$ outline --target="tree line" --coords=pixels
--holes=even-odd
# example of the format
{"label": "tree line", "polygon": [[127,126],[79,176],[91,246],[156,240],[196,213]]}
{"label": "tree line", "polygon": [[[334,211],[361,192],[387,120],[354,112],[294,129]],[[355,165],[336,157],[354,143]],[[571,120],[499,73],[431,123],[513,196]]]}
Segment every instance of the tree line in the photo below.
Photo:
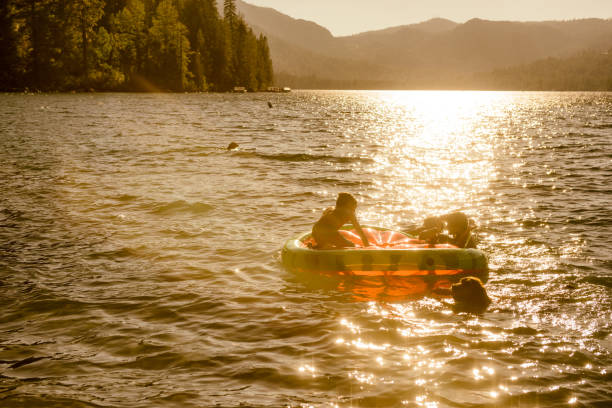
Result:
{"label": "tree line", "polygon": [[252,91],[262,90],[273,84],[273,70],[267,38],[262,35],[257,36],[236,11],[235,0],[224,0],[223,17],[218,11],[215,0],[0,0],[0,90],[89,90],[190,91],[230,91],[237,85]]}
{"label": "tree line", "polygon": [[515,67],[496,70],[476,77],[474,82],[483,89],[510,90],[559,91],[612,91],[612,49],[606,52],[591,50],[586,50],[572,56],[561,58],[552,57],[536,61],[532,63]]}
{"label": "tree line", "polygon": [[587,50],[565,57],[550,57],[521,65],[502,68],[484,72],[456,74],[449,70],[432,71],[428,73],[414,72],[404,78],[397,77],[384,80],[342,79],[328,79],[315,76],[299,76],[280,72],[276,74],[277,80],[294,88],[311,89],[370,89],[471,90],[556,91],[612,91],[612,48],[607,51],[597,50]]}

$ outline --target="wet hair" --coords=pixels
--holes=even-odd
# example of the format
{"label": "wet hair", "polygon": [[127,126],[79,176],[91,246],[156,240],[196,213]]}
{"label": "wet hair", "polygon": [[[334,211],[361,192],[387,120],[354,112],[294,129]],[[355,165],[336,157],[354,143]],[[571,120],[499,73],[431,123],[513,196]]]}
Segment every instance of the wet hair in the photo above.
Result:
{"label": "wet hair", "polygon": [[427,229],[434,228],[441,228],[443,224],[442,220],[438,217],[432,216],[433,217],[428,217],[423,220],[423,228]]}
{"label": "wet hair", "polygon": [[452,294],[455,301],[455,310],[459,311],[484,312],[491,302],[491,299],[489,298],[482,282],[478,277],[465,277],[460,280],[460,282],[452,285]]}
{"label": "wet hair", "polygon": [[466,215],[462,212],[455,212],[445,216],[444,218],[447,223],[449,232],[453,233],[454,232],[459,232],[466,231],[469,227],[469,221]]}
{"label": "wet hair", "polygon": [[345,207],[349,205],[357,206],[357,202],[353,195],[349,194],[351,193],[341,192],[343,193],[339,193],[336,202],[336,207]]}

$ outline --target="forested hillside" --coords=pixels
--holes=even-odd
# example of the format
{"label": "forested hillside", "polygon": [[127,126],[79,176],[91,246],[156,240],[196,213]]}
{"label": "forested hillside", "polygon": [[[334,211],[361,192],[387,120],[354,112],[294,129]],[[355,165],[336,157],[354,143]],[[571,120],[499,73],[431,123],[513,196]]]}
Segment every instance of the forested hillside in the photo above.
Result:
{"label": "forested hillside", "polygon": [[257,36],[236,11],[235,0],[225,0],[223,18],[218,12],[215,0],[0,0],[0,90],[74,90],[93,89],[100,90],[179,91],[229,91],[235,86],[242,86],[254,91],[267,88],[274,80],[267,38],[261,34]]}
{"label": "forested hillside", "polygon": [[[239,11],[256,32],[268,35],[277,83],[297,88],[389,89],[470,89],[502,81],[483,81],[486,72],[521,66],[549,58],[563,60],[587,50],[597,54],[612,48],[612,19],[584,19],[563,21],[520,22],[473,19],[461,24],[438,18],[421,23],[400,26],[343,37],[335,37],[326,29],[314,23],[290,17],[272,9],[256,6],[237,0],[236,4]],[[579,71],[575,71],[575,80],[566,81],[567,85],[580,83]],[[528,82],[512,80],[513,86]],[[596,83],[603,84],[606,80],[600,79]]]}
{"label": "forested hillside", "polygon": [[553,91],[557,90],[580,91],[612,91],[612,48],[607,52],[585,51],[566,58],[549,58],[525,65],[509,68],[496,70],[476,77],[473,83],[474,87],[481,89],[510,90],[536,90]]}

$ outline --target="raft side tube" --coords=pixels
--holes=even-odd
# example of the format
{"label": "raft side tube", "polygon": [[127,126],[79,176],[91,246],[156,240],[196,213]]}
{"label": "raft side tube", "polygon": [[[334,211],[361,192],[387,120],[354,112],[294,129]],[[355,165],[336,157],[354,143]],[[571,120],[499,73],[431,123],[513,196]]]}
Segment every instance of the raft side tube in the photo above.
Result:
{"label": "raft side tube", "polygon": [[[488,281],[488,263],[486,255],[478,249],[448,248],[424,248],[420,247],[396,249],[388,248],[373,249],[355,248],[320,250],[304,247],[304,242],[310,238],[311,233],[304,233],[286,242],[281,253],[283,265],[287,270],[297,272],[310,272],[351,276],[444,276],[452,279],[456,276],[457,280],[464,276],[476,276],[484,282]],[[366,227],[384,231],[391,231],[376,227]],[[404,234],[407,238],[411,236]]]}

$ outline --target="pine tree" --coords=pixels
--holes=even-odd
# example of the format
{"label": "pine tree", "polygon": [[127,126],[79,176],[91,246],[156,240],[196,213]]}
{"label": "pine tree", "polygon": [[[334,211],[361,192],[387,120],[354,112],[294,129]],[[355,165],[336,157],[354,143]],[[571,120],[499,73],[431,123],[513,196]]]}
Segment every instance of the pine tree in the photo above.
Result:
{"label": "pine tree", "polygon": [[226,92],[232,90],[236,83],[235,79],[234,52],[234,48],[232,42],[232,38],[229,26],[226,23],[219,26],[217,50],[215,57],[216,63],[216,69],[218,73],[217,86],[216,90]]}
{"label": "pine tree", "polygon": [[113,38],[114,50],[117,54],[118,68],[124,77],[124,82],[133,86],[136,80],[144,74],[146,54],[147,30],[145,24],[145,10],[144,3],[140,0],[129,0],[125,7],[111,19],[110,29]]}
{"label": "pine tree", "polygon": [[44,46],[41,32],[45,29],[47,21],[44,17],[46,14],[41,1],[35,0],[23,0],[23,3],[18,5],[24,20],[24,38],[27,38],[27,45],[23,48],[27,51],[26,58],[26,69],[27,81],[33,88],[39,88],[43,82],[41,75],[44,70],[43,65],[43,55]]}
{"label": "pine tree", "polygon": [[75,0],[75,11],[78,24],[78,28],[80,32],[80,45],[82,52],[82,67],[83,85],[87,86],[89,82],[89,77],[90,43],[95,33],[95,27],[102,16],[104,4],[102,0]]}
{"label": "pine tree", "polygon": [[237,18],[236,27],[234,34],[234,44],[235,48],[234,57],[234,63],[236,76],[235,83],[246,88],[251,91],[255,91],[259,89],[256,73],[257,67],[257,45],[256,38],[251,30],[246,24],[242,18]]}
{"label": "pine tree", "polygon": [[0,4],[0,90],[7,90],[15,88],[20,85],[20,79],[19,58],[17,53],[18,45],[18,35],[15,22],[15,8],[11,1],[7,0]]}
{"label": "pine tree", "polygon": [[236,20],[237,16],[235,1],[235,0],[224,0],[224,18],[225,20],[230,26],[233,30]]}
{"label": "pine tree", "polygon": [[195,86],[195,90],[202,91],[208,89],[208,82],[211,77],[211,47],[214,42],[214,38],[215,26],[221,24],[216,7],[212,0],[186,0],[182,6],[180,18],[188,30],[187,38],[192,45],[193,51],[189,69],[194,74]]}
{"label": "pine tree", "polygon": [[157,8],[156,14],[153,18],[152,25],[149,30],[150,60],[152,70],[151,74],[155,82],[164,88],[183,92],[191,76],[188,70],[190,47],[189,41],[186,37],[187,29],[179,20],[178,13],[171,0],[161,0]]}
{"label": "pine tree", "polygon": [[92,87],[103,89],[136,89],[205,90],[228,91],[238,84],[251,90],[261,89],[271,82],[271,65],[266,37],[257,38],[236,11],[235,0],[224,0],[224,18],[219,15],[215,0],[0,0],[0,88],[27,87],[43,90],[82,89]]}
{"label": "pine tree", "polygon": [[257,41],[257,76],[260,90],[264,90],[268,87],[272,85],[273,81],[273,68],[268,45],[267,38],[261,33]]}

